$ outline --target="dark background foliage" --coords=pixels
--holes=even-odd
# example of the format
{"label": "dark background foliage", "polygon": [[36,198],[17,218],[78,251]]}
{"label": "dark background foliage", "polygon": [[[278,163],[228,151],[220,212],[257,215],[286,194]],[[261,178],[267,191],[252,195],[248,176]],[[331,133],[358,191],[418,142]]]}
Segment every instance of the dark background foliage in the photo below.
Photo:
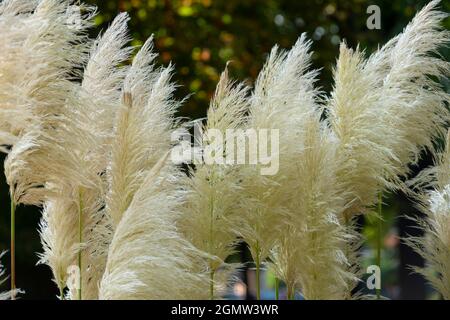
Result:
{"label": "dark background foliage", "polygon": [[[180,115],[194,119],[204,117],[209,101],[219,77],[227,62],[231,60],[230,69],[231,75],[237,79],[251,84],[255,79],[273,45],[277,44],[284,48],[291,47],[301,33],[306,32],[313,41],[313,68],[322,68],[319,84],[326,94],[332,87],[332,69],[338,54],[338,45],[344,38],[350,46],[355,47],[358,43],[368,54],[402,30],[420,8],[429,1],[421,0],[313,0],[303,1],[281,0],[220,0],[133,0],[101,1],[90,0],[85,2],[97,5],[99,13],[95,19],[97,27],[92,36],[105,29],[119,11],[128,11],[131,17],[130,26],[133,45],[139,45],[154,33],[160,64],[175,63],[176,74],[174,79],[180,86],[177,93],[180,98],[191,95],[180,111]],[[416,232],[401,215],[417,213],[412,204],[403,194],[386,195],[384,210],[386,218],[384,225],[383,276],[384,294],[391,298],[424,298],[428,290],[419,276],[411,275],[406,265],[423,263],[419,258],[398,241],[398,236]],[[40,216],[40,209],[31,207],[19,207],[17,211],[17,285],[27,291],[23,298],[55,299],[57,291],[51,280],[51,274],[47,266],[36,266],[37,254],[41,249],[37,227]],[[9,249],[9,202],[8,189],[2,176],[0,187],[0,250]],[[363,252],[367,253],[366,264],[373,264],[374,222],[366,219],[363,230],[368,240]],[[366,25],[368,5],[377,4],[381,9],[381,30],[369,30]],[[429,156],[424,153],[424,159],[414,171],[430,164]],[[442,5],[444,11],[449,12],[450,0],[443,0]],[[247,261],[248,255],[243,252],[241,260]],[[2,261],[7,265],[9,255]],[[448,58],[450,53],[445,50],[444,55]],[[446,27],[450,28],[450,23],[446,20]],[[7,285],[3,285],[0,289],[7,289]]]}

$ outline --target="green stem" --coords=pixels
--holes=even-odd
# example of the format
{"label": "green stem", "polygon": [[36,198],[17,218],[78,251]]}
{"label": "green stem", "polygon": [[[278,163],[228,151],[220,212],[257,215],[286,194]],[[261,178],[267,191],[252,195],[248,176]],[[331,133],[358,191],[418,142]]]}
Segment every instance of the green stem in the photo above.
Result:
{"label": "green stem", "polygon": [[287,287],[287,299],[290,300],[295,300],[295,291],[293,286],[289,285]]}
{"label": "green stem", "polygon": [[[209,197],[209,205],[210,213],[209,211],[210,216],[209,227],[209,240],[208,244],[209,248],[209,253],[213,254],[215,253],[214,246],[214,235],[215,205],[214,198],[212,194],[212,192]],[[214,300],[214,274],[216,269],[214,268],[213,267],[214,262],[212,259],[210,262],[210,300]],[[213,169],[210,179],[210,187],[213,188],[214,184],[214,171]]]}
{"label": "green stem", "polygon": [[261,300],[260,278],[261,260],[260,255],[261,257],[259,245],[259,241],[256,241],[256,248],[255,253],[256,251],[255,258],[255,270],[256,280],[255,278],[256,284],[256,296],[257,300]]}
{"label": "green stem", "polygon": [[278,300],[279,300],[279,279],[277,278],[275,278],[275,299]]}
{"label": "green stem", "polygon": [[61,300],[65,300],[64,297],[64,290],[61,285],[57,286],[59,287],[60,297]]}
{"label": "green stem", "polygon": [[214,300],[214,274],[215,274],[214,270],[211,269],[210,272],[210,300]]}
{"label": "green stem", "polygon": [[[377,251],[376,262],[381,271],[381,258],[382,238],[382,192],[379,192],[378,197],[378,210],[377,239]],[[376,289],[376,293],[377,299],[381,299],[381,289]]]}
{"label": "green stem", "polygon": [[11,252],[11,300],[15,300],[16,282],[16,278],[15,257],[15,212],[16,206],[13,195],[11,195],[11,232],[10,246]]}
{"label": "green stem", "polygon": [[81,246],[83,239],[83,225],[82,221],[83,213],[82,189],[80,187],[79,194],[79,226],[78,224],[79,230],[79,243],[80,247],[78,253],[78,257],[79,279],[78,296],[78,300],[82,300],[82,253]]}
{"label": "green stem", "polygon": [[260,280],[260,264],[258,260],[255,264],[256,266],[256,292],[257,300],[261,300]]}

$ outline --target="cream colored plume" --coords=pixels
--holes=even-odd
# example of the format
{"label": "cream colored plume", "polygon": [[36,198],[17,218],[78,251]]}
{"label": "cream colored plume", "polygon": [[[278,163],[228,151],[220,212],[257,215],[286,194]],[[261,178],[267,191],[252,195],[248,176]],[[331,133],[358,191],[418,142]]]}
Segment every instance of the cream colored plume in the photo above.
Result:
{"label": "cream colored plume", "polygon": [[122,93],[122,104],[115,121],[111,162],[108,169],[109,191],[107,198],[105,213],[111,224],[111,240],[106,236],[109,246],[107,250],[107,265],[100,287],[100,299],[196,299],[208,297],[208,279],[202,271],[207,269],[202,256],[177,230],[176,223],[185,201],[184,174],[172,165],[165,165],[171,148],[171,137],[176,125],[174,114],[179,103],[172,98],[175,87],[171,82],[172,67],[156,69],[153,62],[156,56],[152,51],[152,39],[149,39],[137,54],[125,78]]}
{"label": "cream colored plume", "polygon": [[[56,111],[64,102],[64,90],[60,85],[65,84],[74,76],[73,67],[81,64],[85,59],[86,28],[91,24],[92,8],[81,5],[72,5],[73,1],[63,0],[50,0],[30,1],[13,0],[2,2],[0,12],[0,25],[2,29],[0,68],[2,72],[0,78],[0,102],[2,106],[0,114],[1,144],[8,146],[12,145],[19,139],[30,123],[34,122],[36,117],[46,116]],[[70,21],[76,21],[77,25],[71,25]]]}
{"label": "cream colored plume", "polygon": [[244,196],[240,204],[240,209],[245,217],[244,223],[239,228],[240,234],[248,245],[253,258],[256,263],[262,263],[268,256],[276,241],[280,235],[282,222],[287,211],[286,204],[288,187],[286,182],[297,162],[295,151],[299,143],[298,139],[303,132],[303,127],[304,118],[317,111],[315,101],[317,92],[314,88],[314,83],[317,75],[316,71],[308,72],[311,55],[309,51],[312,42],[306,40],[306,36],[302,35],[290,51],[283,52],[274,47],[263,69],[258,76],[254,91],[250,99],[250,106],[249,119],[246,125],[249,129],[262,130],[279,130],[279,154],[274,155],[279,158],[279,171],[274,175],[261,175],[261,165],[246,166],[241,173],[243,177],[242,187]]}
{"label": "cream colored plume", "polygon": [[444,28],[442,22],[449,14],[437,10],[440,1],[436,0],[426,5],[415,17],[402,33],[386,44],[381,50],[370,57],[367,63],[366,72],[376,74],[379,80],[379,85],[384,95],[389,98],[386,105],[388,119],[381,119],[398,130],[400,135],[393,147],[394,154],[401,161],[397,165],[401,175],[406,176],[408,172],[407,164],[416,164],[422,151],[426,148],[434,152],[434,144],[437,138],[441,138],[445,136],[450,117],[446,104],[450,101],[449,96],[437,81],[448,78],[450,71],[450,63],[442,59],[441,55],[437,54],[439,50],[447,46],[450,41],[450,32]]}
{"label": "cream colored plume", "polygon": [[200,252],[181,236],[176,227],[177,220],[185,201],[185,191],[180,186],[180,180],[184,179],[184,174],[171,164],[166,164],[168,152],[147,174],[116,228],[109,250],[107,266],[100,285],[100,299],[111,299],[115,300],[130,299],[206,299],[208,294],[208,274],[204,273],[206,266]]}
{"label": "cream colored plume", "polygon": [[[426,279],[442,296],[445,300],[450,300],[450,132],[447,136],[445,151],[437,156],[436,165],[425,172],[413,182],[419,187],[419,192],[416,197],[420,209],[426,216],[414,219],[421,227],[424,232],[423,237],[410,237],[406,239],[407,243],[417,251],[425,260],[426,267],[422,268],[414,267],[415,270],[423,275]],[[428,189],[432,185],[432,190]]]}
{"label": "cream colored plume", "polygon": [[[335,81],[334,90],[326,106],[329,116],[328,120],[332,129],[336,135],[339,143],[337,160],[340,164],[338,174],[339,183],[343,185],[346,192],[344,196],[347,208],[344,215],[339,218],[349,227],[349,234],[356,235],[352,227],[353,216],[365,212],[376,203],[378,195],[386,190],[402,189],[408,191],[401,179],[409,174],[408,166],[417,163],[421,152],[425,149],[434,152],[434,141],[443,135],[450,118],[445,105],[449,100],[448,96],[434,79],[440,79],[448,75],[450,65],[434,53],[449,42],[448,32],[442,29],[441,22],[446,15],[436,10],[439,1],[432,1],[418,14],[402,33],[393,39],[366,60],[358,48],[354,51],[342,44],[334,75]],[[357,277],[360,264],[356,253],[358,240],[344,247],[350,264]]]}
{"label": "cream colored plume", "polygon": [[166,154],[170,150],[171,144],[171,134],[175,126],[174,113],[179,103],[173,99],[173,92],[175,87],[170,81],[172,73],[172,65],[167,68],[155,69],[153,61],[156,56],[152,51],[152,38],[150,38],[137,54],[125,77],[122,92],[122,103],[117,113],[115,121],[110,163],[107,170],[108,182],[108,192],[105,211],[107,224],[103,230],[103,236],[107,245],[103,247],[104,255],[108,255],[108,246],[113,240],[124,215],[132,202],[136,193],[141,187],[148,173],[154,168],[162,154]]}
{"label": "cream colored plume", "polygon": [[275,46],[258,78],[252,98],[248,127],[250,128],[279,130],[279,150],[280,168],[276,175],[263,177],[255,167],[248,171],[243,182],[245,197],[242,208],[246,215],[246,221],[241,231],[244,239],[248,243],[255,262],[262,262],[269,256],[271,261],[269,265],[276,275],[287,284],[290,298],[297,292],[301,292],[307,299],[340,299],[350,275],[346,272],[346,258],[341,249],[345,240],[345,232],[338,219],[345,207],[340,193],[342,187],[336,177],[337,169],[336,158],[336,139],[330,131],[320,123],[321,109],[318,103],[320,93],[314,87],[318,71],[308,71],[311,63],[310,41],[303,35],[289,52],[279,52]]}
{"label": "cream colored plume", "polygon": [[[219,295],[213,286],[221,287],[221,276],[215,273],[220,269],[224,270],[232,267],[225,264],[225,260],[234,250],[234,246],[237,242],[237,231],[242,221],[242,213],[236,211],[240,195],[240,179],[238,166],[213,163],[196,163],[195,170],[191,170],[188,186],[187,202],[179,223],[180,229],[195,246],[209,255],[208,259],[208,268],[211,275],[211,284],[210,298]],[[245,120],[244,113],[248,106],[246,99],[247,88],[240,84],[236,84],[229,79],[227,69],[222,74],[207,114],[207,124],[202,128],[201,137],[195,137],[205,152],[222,156],[225,150],[208,150],[214,148],[211,130],[221,134],[225,138],[226,130],[242,128]]]}
{"label": "cream colored plume", "polygon": [[[28,105],[24,105],[24,100],[22,96],[22,92],[26,93],[27,89],[22,87],[24,82],[30,86],[34,85],[33,81],[35,77],[33,73],[28,73],[26,69],[30,67],[24,62],[28,62],[29,55],[22,47],[30,33],[39,26],[39,19],[32,19],[32,11],[36,6],[36,1],[28,1],[8,0],[0,3],[0,28],[2,31],[2,36],[0,40],[0,52],[2,52],[0,59],[0,95],[0,151],[7,153],[10,146],[17,142],[20,133],[30,120]],[[22,105],[22,110],[18,109],[18,104]],[[22,81],[29,78],[32,81]]]}
{"label": "cream colored plume", "polygon": [[117,115],[115,124],[111,162],[108,169],[109,189],[107,204],[107,213],[112,220],[113,226],[117,226],[132,200],[134,195],[141,185],[147,173],[156,163],[160,156],[168,151],[171,146],[171,134],[175,127],[174,113],[179,103],[173,99],[174,86],[170,81],[173,68],[155,69],[153,61],[156,56],[152,51],[152,39],[149,39],[136,56],[131,67],[128,71],[123,88],[123,97],[122,105]]}
{"label": "cream colored plume", "polygon": [[342,182],[346,184],[350,194],[348,215],[364,212],[369,207],[375,203],[378,193],[384,190],[402,187],[399,178],[408,175],[408,165],[417,163],[421,151],[425,149],[434,150],[433,141],[445,135],[445,129],[450,117],[445,105],[450,98],[433,78],[439,79],[448,76],[450,68],[447,62],[432,54],[449,43],[449,32],[442,29],[441,23],[446,14],[435,10],[440,1],[432,1],[418,13],[405,30],[366,60],[358,49],[354,52],[343,44],[335,73],[335,87],[327,107],[330,115],[330,123],[340,141],[340,158],[343,166],[340,175]]}
{"label": "cream colored plume", "polygon": [[[11,196],[17,204],[41,204],[43,200],[43,192],[42,188],[45,183],[45,174],[34,166],[22,164],[38,164],[38,160],[31,159],[40,147],[38,141],[42,135],[50,134],[64,108],[68,94],[76,85],[72,80],[76,77],[75,68],[80,66],[86,59],[86,50],[88,43],[85,30],[91,25],[92,8],[74,5],[69,8],[71,1],[53,0],[40,0],[36,7],[26,6],[12,14],[1,14],[0,23],[11,24],[10,19],[17,20],[17,24],[5,27],[3,40],[11,36],[11,41],[0,41],[0,46],[3,46],[0,62],[1,73],[0,88],[0,124],[3,135],[12,138],[2,144],[12,146],[12,150],[5,163],[5,172],[10,189]],[[76,28],[68,23],[77,10],[81,10]],[[17,3],[10,0],[10,4]]]}
{"label": "cream colored plume", "polygon": [[[128,40],[126,33],[126,25],[128,18],[125,14],[121,14],[114,21],[106,32],[95,43],[85,70],[85,77],[81,86],[67,95],[67,103],[51,135],[43,136],[39,142],[45,152],[44,158],[40,159],[40,169],[46,173],[46,186],[47,194],[41,226],[41,235],[44,248],[41,261],[51,267],[55,280],[61,291],[65,288],[68,276],[68,268],[78,267],[79,252],[82,251],[81,289],[82,299],[97,299],[98,284],[104,269],[106,258],[104,254],[103,230],[99,231],[104,225],[105,214],[103,210],[105,203],[107,183],[104,173],[107,168],[107,159],[111,149],[111,140],[113,133],[113,116],[100,116],[107,114],[115,114],[120,105],[120,85],[125,73],[119,65],[128,57],[131,49],[123,47]],[[71,299],[79,299],[78,288],[71,286],[67,297]]]}
{"label": "cream colored plume", "polygon": [[345,209],[340,186],[336,174],[339,165],[335,162],[336,152],[336,140],[332,133],[320,123],[320,113],[313,115],[306,115],[303,124],[303,134],[299,136],[295,153],[297,161],[293,167],[287,180],[283,185],[289,197],[285,199],[288,215],[281,221],[284,225],[271,257],[271,265],[277,276],[287,284],[289,297],[293,297],[296,292],[301,292],[305,299],[344,299],[348,290],[347,284],[353,277],[347,270],[347,260],[343,249],[345,242],[353,240],[345,234],[345,227],[339,222],[339,217]]}
{"label": "cream colored plume", "polygon": [[386,120],[388,111],[386,108],[389,97],[385,97],[380,89],[377,90],[377,75],[365,72],[365,63],[362,51],[348,49],[345,44],[341,44],[339,57],[334,75],[335,85],[330,99],[327,105],[330,125],[338,139],[338,148],[337,159],[340,163],[337,174],[339,179],[347,193],[347,203],[349,207],[345,219],[350,222],[352,214],[363,212],[366,207],[375,203],[378,192],[390,184],[386,176],[395,177],[397,172],[394,165],[397,160],[393,148],[393,143],[400,134],[400,130],[392,126]]}

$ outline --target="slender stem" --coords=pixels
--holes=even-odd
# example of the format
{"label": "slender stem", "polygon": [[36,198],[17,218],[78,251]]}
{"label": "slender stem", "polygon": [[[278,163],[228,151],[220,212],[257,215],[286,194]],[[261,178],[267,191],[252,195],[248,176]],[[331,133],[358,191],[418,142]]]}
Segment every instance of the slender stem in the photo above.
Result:
{"label": "slender stem", "polygon": [[256,286],[257,300],[261,300],[260,280],[260,265],[258,262],[256,265]]}
{"label": "slender stem", "polygon": [[57,286],[59,287],[60,297],[61,300],[65,300],[64,297],[64,290],[61,285]]}
{"label": "slender stem", "polygon": [[11,195],[11,232],[10,246],[11,252],[11,300],[15,300],[16,284],[16,278],[15,257],[15,212],[16,206],[13,195]]}
{"label": "slender stem", "polygon": [[260,281],[260,271],[261,267],[260,266],[260,258],[259,251],[256,256],[255,262],[256,276],[256,294],[257,300],[261,300],[261,296]]}
{"label": "slender stem", "polygon": [[295,298],[295,292],[294,287],[288,284],[287,287],[287,299],[290,300],[294,300]]}
{"label": "slender stem", "polygon": [[279,280],[276,276],[275,281],[275,299],[278,300],[279,300]]}
{"label": "slender stem", "polygon": [[79,226],[78,224],[79,230],[79,243],[80,247],[78,253],[78,263],[79,273],[78,296],[78,300],[82,300],[82,253],[81,246],[83,239],[83,225],[82,221],[83,215],[83,203],[82,194],[82,190],[80,187],[79,194]]}
{"label": "slender stem", "polygon": [[[209,227],[209,240],[208,244],[209,248],[209,253],[213,254],[215,253],[214,246],[214,231],[215,209],[215,203],[213,195],[212,196],[212,192],[209,197],[209,205],[210,213],[209,211],[210,216]],[[216,269],[213,266],[214,261],[210,260],[210,300],[214,300],[214,274]],[[211,174],[210,181],[210,187],[213,188],[214,184],[214,169]]]}
{"label": "slender stem", "polygon": [[210,272],[210,300],[214,300],[214,274],[215,274],[214,270],[211,269]]}
{"label": "slender stem", "polygon": [[[377,258],[377,264],[381,271],[381,258],[382,238],[382,192],[379,192],[378,197],[378,210],[377,239],[377,255],[376,260]],[[376,289],[376,293],[377,299],[381,299],[381,287],[380,289]]]}

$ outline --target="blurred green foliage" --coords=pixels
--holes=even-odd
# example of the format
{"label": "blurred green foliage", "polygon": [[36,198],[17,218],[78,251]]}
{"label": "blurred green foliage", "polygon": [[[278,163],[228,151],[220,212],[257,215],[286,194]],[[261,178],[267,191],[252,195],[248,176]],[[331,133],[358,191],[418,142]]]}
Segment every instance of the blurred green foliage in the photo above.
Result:
{"label": "blurred green foliage", "polygon": [[[220,74],[228,61],[232,62],[230,66],[231,74],[241,81],[253,82],[262,66],[267,55],[275,44],[285,48],[292,46],[299,35],[305,31],[314,42],[313,67],[323,69],[319,84],[325,91],[329,91],[331,87],[332,68],[338,53],[338,45],[344,38],[352,47],[359,43],[370,52],[402,29],[413,16],[427,1],[397,0],[366,1],[362,0],[313,0],[303,1],[281,0],[223,0],[219,1],[207,0],[133,0],[101,1],[89,0],[100,8],[95,23],[103,30],[119,11],[128,11],[131,17],[130,26],[134,45],[139,45],[154,33],[156,48],[160,55],[160,62],[166,64],[172,61],[177,66],[175,79],[181,87],[178,91],[180,97],[191,95],[181,110],[181,115],[196,118],[203,116]],[[375,4],[381,8],[382,25],[380,30],[368,30],[365,23],[368,17],[367,6]],[[444,5],[448,10],[450,3],[445,1]]]}

